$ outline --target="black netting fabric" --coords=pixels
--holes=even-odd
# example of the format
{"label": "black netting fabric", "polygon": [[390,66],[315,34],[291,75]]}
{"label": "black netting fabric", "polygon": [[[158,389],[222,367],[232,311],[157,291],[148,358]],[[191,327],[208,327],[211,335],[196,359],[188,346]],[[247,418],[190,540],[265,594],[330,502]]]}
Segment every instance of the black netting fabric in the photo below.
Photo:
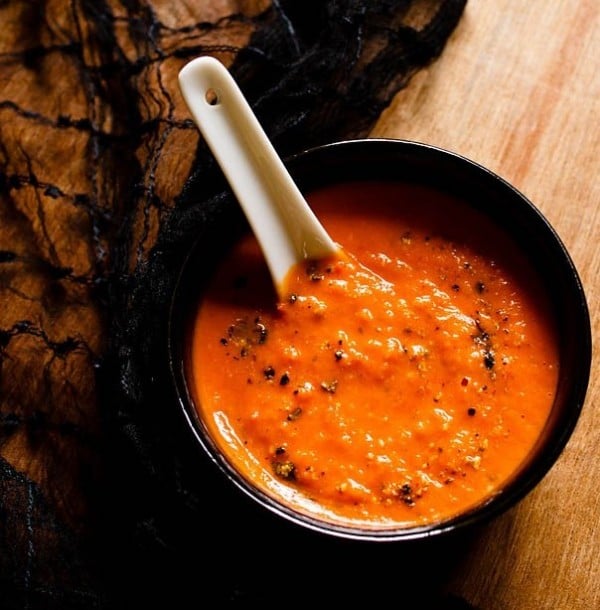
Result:
{"label": "black netting fabric", "polygon": [[419,70],[438,58],[462,14],[466,0],[38,0],[4,0],[0,2],[0,438],[0,607],[4,609],[206,607],[362,602],[395,604],[420,599],[416,607],[461,608],[463,601],[440,595],[430,579],[440,558],[392,548],[359,550],[342,542],[325,545],[304,532],[273,524],[220,480],[198,451],[175,404],[165,359],[165,321],[177,271],[206,216],[234,214],[220,173],[198,134],[177,88],[177,74],[184,64],[198,55],[211,54],[229,66],[279,153],[283,156],[325,142],[366,136],[395,93]]}

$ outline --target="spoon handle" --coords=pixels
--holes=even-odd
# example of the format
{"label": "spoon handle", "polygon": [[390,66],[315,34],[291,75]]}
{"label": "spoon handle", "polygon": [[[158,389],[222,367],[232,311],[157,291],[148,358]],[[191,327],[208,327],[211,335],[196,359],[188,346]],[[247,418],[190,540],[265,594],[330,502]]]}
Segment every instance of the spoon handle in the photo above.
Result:
{"label": "spoon handle", "polygon": [[329,236],[312,211],[283,164],[232,76],[221,62],[211,56],[203,56],[189,62],[179,73],[180,89],[194,119],[240,204],[261,247],[278,293],[282,297],[283,283],[291,267],[304,260],[321,258],[338,253],[341,249]]}

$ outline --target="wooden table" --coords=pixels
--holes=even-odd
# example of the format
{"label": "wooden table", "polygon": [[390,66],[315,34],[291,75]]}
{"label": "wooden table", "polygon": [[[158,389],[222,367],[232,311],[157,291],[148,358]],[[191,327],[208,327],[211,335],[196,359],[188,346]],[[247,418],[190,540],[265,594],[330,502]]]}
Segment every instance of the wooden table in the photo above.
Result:
{"label": "wooden table", "polygon": [[[543,0],[497,0],[493,2],[470,0],[459,25],[439,60],[428,70],[419,73],[382,116],[371,135],[409,139],[434,144],[465,155],[500,174],[530,198],[548,218],[571,253],[580,274],[590,306],[594,339],[600,329],[600,182],[597,177],[600,165],[600,5],[597,0],[547,2]],[[589,610],[600,607],[600,466],[600,380],[596,374],[599,353],[594,349],[590,386],[580,422],[558,462],[538,487],[518,506],[494,522],[460,561],[448,585],[450,591],[484,610]]]}
{"label": "wooden table", "polygon": [[[5,364],[1,372],[18,408],[12,422],[20,433],[28,422],[15,386],[33,384],[39,370],[47,371],[46,360],[56,364],[52,401],[70,408],[64,443],[51,445],[53,460],[35,461],[27,435],[14,433],[0,447],[0,465],[12,470],[13,492],[26,491],[26,511],[16,515],[5,511],[6,497],[0,497],[0,607],[6,607],[6,586],[12,577],[30,608],[36,595],[47,591],[50,599],[55,568],[60,585],[71,576],[85,599],[85,583],[77,564],[65,577],[57,532],[48,526],[35,538],[33,527],[46,504],[39,501],[43,494],[56,501],[57,521],[80,523],[86,507],[78,503],[77,477],[87,474],[91,460],[86,444],[76,444],[75,429],[96,441],[98,412],[91,375],[94,354],[102,352],[103,335],[95,305],[79,310],[81,292],[91,301],[84,279],[91,279],[98,253],[81,245],[80,234],[91,234],[84,193],[100,184],[100,199],[112,181],[112,165],[87,167],[86,161],[96,161],[96,122],[121,146],[123,126],[98,92],[88,108],[90,90],[79,86],[78,44],[63,44],[81,38],[91,75],[96,61],[81,6],[90,11],[93,3],[44,3],[0,2],[3,17],[39,25],[54,62],[45,63],[34,26],[25,38],[4,19],[0,49],[5,53],[0,90],[9,92],[2,106],[2,127],[13,150],[6,163],[4,147],[0,155],[13,180],[5,187],[10,195],[0,226],[10,239],[0,247],[5,261],[12,264],[8,247],[24,254],[16,263],[26,267],[44,256],[61,264],[34,267],[34,283],[9,282],[8,295],[24,309],[13,312],[4,302],[0,314]],[[497,172],[527,195],[549,219],[571,253],[587,292],[595,337],[600,329],[600,252],[600,183],[597,178],[600,155],[600,70],[600,0],[469,0],[464,15],[440,58],[429,69],[419,72],[382,115],[370,135],[422,141],[461,153]],[[445,561],[444,574],[422,573],[420,583],[432,595],[440,587],[454,608],[461,598],[479,610],[592,610],[600,608],[600,431],[598,355],[595,350],[589,391],[580,422],[559,460],[537,488],[516,507],[494,521],[455,555],[425,558]],[[153,200],[172,201],[181,190],[190,168],[181,161],[181,152],[197,145],[190,130],[182,129],[184,116],[173,77],[179,65],[166,53],[164,76],[159,62],[135,63],[135,54],[149,51],[126,40],[125,48],[139,71],[139,101],[143,120],[155,130],[167,162],[154,167],[158,145],[151,135],[134,141],[129,152],[149,171],[139,178],[149,201],[138,209],[141,224],[164,212]],[[404,607],[409,593],[421,592],[408,574],[408,594],[399,585],[398,549],[390,547],[385,577],[361,549],[359,559],[371,565],[375,583],[365,578],[359,567],[341,583],[331,578],[329,557],[309,556],[335,590],[363,585],[368,595],[374,587],[390,597],[390,607]],[[169,50],[177,43],[171,27],[218,18],[220,8],[253,3],[228,1],[171,3],[155,2]],[[65,318],[57,336],[40,333],[36,324],[18,320],[45,320],[29,292],[69,306],[51,313],[46,326],[52,330],[59,314]],[[124,15],[129,10],[141,28],[144,16],[136,3],[114,2],[117,30],[125,38]],[[53,274],[68,274],[70,292],[55,293]],[[32,364],[11,356],[24,344],[37,359]],[[68,379],[72,362],[79,364],[81,392]],[[145,227],[135,245],[145,252],[147,234],[155,235]],[[12,47],[34,52],[12,62]],[[72,228],[73,249],[59,229],[64,225]],[[239,26],[235,44],[245,44],[248,31]],[[285,546],[283,555],[270,555],[285,562],[295,555]],[[114,70],[114,90],[127,79]],[[193,588],[204,578],[208,572],[194,573]],[[37,159],[51,158],[55,174]],[[62,486],[53,475],[64,472],[68,465]],[[55,137],[69,145],[54,149]],[[39,69],[22,70],[21,60]],[[55,216],[44,219],[44,210],[55,210]],[[41,547],[43,534],[49,535],[49,543]],[[57,359],[49,348],[62,351]],[[344,564],[353,567],[354,556]]]}

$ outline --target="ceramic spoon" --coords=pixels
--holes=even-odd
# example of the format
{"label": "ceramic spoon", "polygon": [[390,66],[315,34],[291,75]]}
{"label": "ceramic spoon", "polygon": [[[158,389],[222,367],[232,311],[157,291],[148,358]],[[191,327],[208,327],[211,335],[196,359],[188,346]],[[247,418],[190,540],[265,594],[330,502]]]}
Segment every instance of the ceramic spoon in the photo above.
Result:
{"label": "ceramic spoon", "polygon": [[318,259],[337,254],[341,251],[340,246],[331,239],[312,211],[277,154],[232,76],[222,63],[215,58],[204,56],[191,61],[179,73],[180,89],[194,119],[240,204],[261,247],[278,294],[282,299],[284,281],[292,266],[305,260]]}

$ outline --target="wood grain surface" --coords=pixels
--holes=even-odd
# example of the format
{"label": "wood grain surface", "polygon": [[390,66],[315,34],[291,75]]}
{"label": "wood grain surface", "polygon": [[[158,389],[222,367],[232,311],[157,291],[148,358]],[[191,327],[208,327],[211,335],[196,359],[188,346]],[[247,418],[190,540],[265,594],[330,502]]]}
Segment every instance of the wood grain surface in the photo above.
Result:
{"label": "wood grain surface", "polygon": [[[52,376],[43,378],[51,398],[41,411],[50,427],[52,410],[68,415],[68,433],[58,437],[59,425],[40,443],[31,446],[23,424],[0,445],[0,458],[21,485],[21,473],[40,488],[61,522],[81,524],[86,511],[78,485],[95,463],[92,450],[99,430],[99,412],[93,379],[94,355],[103,351],[102,316],[94,303],[83,310],[81,302],[91,303],[91,280],[104,272],[104,242],[89,241],[97,226],[87,204],[119,207],[121,192],[128,192],[128,180],[113,186],[113,162],[124,166],[118,154],[106,161],[95,144],[99,132],[128,152],[132,166],[140,166],[140,195],[135,204],[131,255],[144,258],[154,240],[161,216],[180,191],[192,162],[182,163],[182,151],[195,148],[197,139],[184,125],[185,114],[174,79],[183,57],[168,54],[177,45],[221,43],[221,36],[235,34],[227,44],[245,44],[249,34],[248,23],[241,21],[191,36],[182,28],[176,36],[170,28],[187,23],[203,24],[240,4],[250,12],[267,4],[267,0],[170,3],[162,0],[147,15],[162,22],[160,43],[168,50],[163,61],[138,61],[164,49],[140,30],[131,41],[123,15],[137,3],[107,2],[116,8],[118,41],[125,51],[127,67],[138,66],[127,79],[116,69],[105,83],[98,68],[106,58],[92,53],[96,32],[79,8],[93,9],[94,3],[59,3],[0,2],[0,51],[5,54],[0,81],[0,133],[14,154],[8,155],[3,142],[0,152],[6,173],[11,175],[9,204],[0,207],[0,252],[18,252],[18,266],[34,269],[23,281],[16,271],[5,291],[0,317],[5,358],[2,373],[13,423],[29,423],[21,389],[39,392],[33,381],[53,363]],[[572,256],[586,290],[595,341],[600,325],[600,0],[469,0],[459,25],[438,60],[427,70],[420,71],[382,114],[370,136],[408,139],[437,145],[473,159],[505,178],[532,200],[552,224]],[[600,384],[597,348],[594,344],[592,374],[582,416],[564,452],[546,477],[521,503],[483,529],[459,554],[444,559],[444,592],[457,609],[463,599],[478,610],[600,610]],[[12,550],[0,554],[0,581],[17,566],[27,565],[26,574],[14,576],[27,599],[50,588],[63,574],[55,575],[55,531],[32,520],[47,503],[34,505],[28,483],[26,515],[8,515],[25,528],[1,534],[3,544],[17,539]],[[130,126],[98,92],[106,85],[119,100],[131,89],[121,89],[124,82],[135,91],[137,129],[149,125],[131,145],[122,138]],[[80,76],[78,60],[103,86],[97,90]],[[396,602],[390,607],[403,608],[406,601],[394,581],[388,584]],[[52,272],[68,274],[60,293],[50,290],[57,283]],[[0,586],[0,608],[6,608],[6,590]],[[30,263],[38,259],[51,262],[41,270]],[[54,307],[50,314],[41,308],[46,300]],[[19,360],[19,353],[33,354],[36,358]],[[56,484],[67,463],[71,471]],[[75,384],[72,368],[83,371]],[[40,544],[49,530],[51,544]],[[39,327],[20,320],[41,320]],[[83,430],[82,443],[72,430]],[[49,347],[62,350],[56,359]],[[23,70],[25,58],[33,63]]]}
{"label": "wood grain surface", "polygon": [[[594,342],[600,329],[600,182],[597,175],[600,168],[600,3],[596,0],[548,2],[544,0],[470,0],[462,20],[440,59],[428,70],[418,75],[381,117],[372,135],[421,141],[455,151],[488,167],[516,186],[545,214],[571,253],[580,274],[589,303]],[[522,503],[487,527],[466,556],[459,558],[448,589],[482,610],[588,610],[600,608],[600,389],[597,348],[594,344],[591,380],[581,419],[562,456],[542,482]]]}

